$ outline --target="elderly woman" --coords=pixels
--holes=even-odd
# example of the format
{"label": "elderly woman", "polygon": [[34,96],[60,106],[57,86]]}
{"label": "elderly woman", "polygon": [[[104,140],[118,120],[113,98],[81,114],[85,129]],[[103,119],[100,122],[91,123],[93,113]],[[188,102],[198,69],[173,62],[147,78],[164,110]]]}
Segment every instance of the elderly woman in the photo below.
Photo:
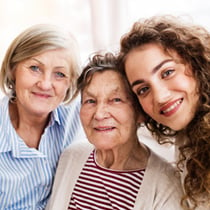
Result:
{"label": "elderly woman", "polygon": [[50,25],[35,25],[25,30],[12,42],[7,51],[1,67],[0,82],[1,87],[6,96],[0,101],[0,142],[0,204],[0,209],[44,209],[50,194],[54,175],[59,157],[61,153],[73,140],[80,131],[79,104],[78,99],[66,107],[62,104],[69,102],[75,89],[75,83],[80,70],[79,65],[77,45],[75,39],[69,34],[56,26]]}
{"label": "elderly woman", "polygon": [[81,91],[81,105],[80,116],[83,127],[87,136],[88,142],[78,143],[73,144],[67,149],[63,153],[60,158],[53,189],[52,196],[48,204],[47,209],[53,210],[62,209],[129,209],[154,210],[176,210],[180,209],[180,200],[182,192],[179,180],[176,176],[173,167],[159,157],[139,141],[137,134],[137,128],[143,117],[139,109],[138,102],[125,79],[117,69],[115,56],[110,53],[103,55],[98,54],[91,58],[78,80],[78,91]]}

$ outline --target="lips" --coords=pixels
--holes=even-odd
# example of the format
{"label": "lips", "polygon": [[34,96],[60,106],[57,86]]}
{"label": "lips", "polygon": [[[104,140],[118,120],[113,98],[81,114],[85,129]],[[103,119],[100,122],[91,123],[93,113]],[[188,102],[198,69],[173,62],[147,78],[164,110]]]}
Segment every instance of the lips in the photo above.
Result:
{"label": "lips", "polygon": [[94,129],[98,131],[103,131],[101,132],[106,131],[110,131],[116,128],[111,126],[110,126],[107,126],[103,127],[95,127]]}
{"label": "lips", "polygon": [[49,94],[43,93],[33,92],[33,94],[39,97],[44,98],[49,98],[51,96]]}
{"label": "lips", "polygon": [[175,101],[169,103],[163,107],[161,108],[160,113],[161,114],[166,116],[170,116],[177,111],[180,106],[180,105],[183,101],[183,98],[182,98],[180,99],[179,99]]}

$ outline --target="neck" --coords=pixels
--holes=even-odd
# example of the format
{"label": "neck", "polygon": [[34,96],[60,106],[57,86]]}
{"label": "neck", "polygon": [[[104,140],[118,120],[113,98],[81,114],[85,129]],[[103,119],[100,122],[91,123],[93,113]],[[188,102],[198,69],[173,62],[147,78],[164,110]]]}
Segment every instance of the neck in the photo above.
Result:
{"label": "neck", "polygon": [[146,167],[149,156],[149,152],[148,149],[137,141],[130,148],[124,146],[116,149],[102,150],[96,149],[96,159],[97,163],[103,167],[116,170],[134,170],[145,169]]}
{"label": "neck", "polygon": [[9,111],[11,122],[18,135],[21,137],[28,147],[38,148],[41,136],[48,121],[48,118],[38,118],[27,114],[23,112],[22,111],[20,115],[17,105],[14,103],[10,103],[9,106]]}

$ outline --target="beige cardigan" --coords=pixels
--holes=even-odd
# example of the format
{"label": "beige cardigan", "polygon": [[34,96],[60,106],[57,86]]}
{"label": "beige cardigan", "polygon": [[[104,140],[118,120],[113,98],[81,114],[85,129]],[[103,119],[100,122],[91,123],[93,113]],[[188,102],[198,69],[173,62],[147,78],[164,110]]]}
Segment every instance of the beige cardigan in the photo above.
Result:
{"label": "beige cardigan", "polygon": [[[182,209],[180,206],[180,202],[182,194],[180,179],[176,177],[178,176],[173,167],[154,153],[155,152],[149,151],[151,152],[141,187],[138,193],[135,205],[134,210],[177,210]],[[88,157],[94,148],[89,142],[72,143],[63,153],[60,159],[55,178],[51,197],[49,201],[46,210],[67,210],[71,195],[72,192],[78,177]]]}

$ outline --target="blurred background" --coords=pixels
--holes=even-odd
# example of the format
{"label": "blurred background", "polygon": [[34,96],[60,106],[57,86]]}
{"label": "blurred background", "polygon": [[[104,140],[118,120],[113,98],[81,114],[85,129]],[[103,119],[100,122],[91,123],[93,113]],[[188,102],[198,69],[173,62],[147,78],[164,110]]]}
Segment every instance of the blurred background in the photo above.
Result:
{"label": "blurred background", "polygon": [[143,17],[147,17],[158,14],[170,14],[181,15],[193,20],[195,22],[203,25],[208,28],[210,28],[210,16],[209,12],[210,8],[210,0],[176,0],[172,1],[166,0],[6,0],[0,0],[0,62],[6,50],[11,41],[25,28],[38,23],[51,23],[63,26],[73,33],[79,44],[82,62],[83,62],[87,59],[88,55],[97,50],[112,49],[118,48],[119,40],[122,35],[129,30],[133,22]]}
{"label": "blurred background", "polygon": [[[86,61],[89,55],[95,51],[102,50],[117,50],[119,46],[119,41],[121,36],[130,29],[133,23],[140,18],[143,18],[159,14],[167,14],[180,15],[196,23],[204,26],[210,31],[210,16],[209,12],[210,8],[210,0],[176,0],[172,1],[166,0],[6,0],[0,0],[0,62],[2,62],[3,57],[9,45],[16,36],[26,28],[34,24],[47,23],[57,24],[68,29],[73,34],[77,40],[79,45],[82,64]],[[171,145],[160,146],[151,139],[147,131],[140,129],[141,138],[147,144],[155,149],[156,152],[162,155],[171,161],[174,159],[174,149]]]}

